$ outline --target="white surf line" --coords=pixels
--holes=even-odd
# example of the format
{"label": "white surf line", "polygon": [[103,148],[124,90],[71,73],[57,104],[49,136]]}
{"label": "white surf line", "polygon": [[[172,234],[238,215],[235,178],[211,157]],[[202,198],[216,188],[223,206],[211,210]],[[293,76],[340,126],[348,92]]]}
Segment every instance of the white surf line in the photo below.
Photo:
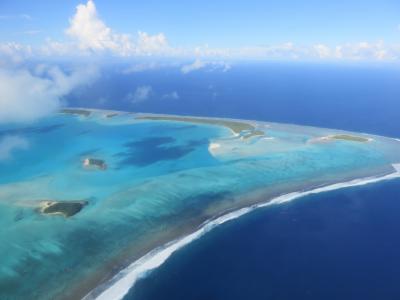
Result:
{"label": "white surf line", "polygon": [[145,277],[148,273],[161,265],[176,251],[202,236],[217,226],[226,222],[237,218],[258,208],[285,203],[289,202],[304,196],[350,187],[359,186],[377,182],[396,178],[400,178],[400,164],[393,164],[395,172],[379,177],[368,177],[330,185],[303,192],[295,192],[276,197],[268,202],[240,209],[204,223],[203,226],[193,233],[179,239],[174,240],[164,245],[153,250],[134,262],[126,268],[122,270],[108,282],[109,287],[97,296],[91,292],[82,299],[86,300],[94,299],[99,300],[118,300],[123,298],[139,279]]}

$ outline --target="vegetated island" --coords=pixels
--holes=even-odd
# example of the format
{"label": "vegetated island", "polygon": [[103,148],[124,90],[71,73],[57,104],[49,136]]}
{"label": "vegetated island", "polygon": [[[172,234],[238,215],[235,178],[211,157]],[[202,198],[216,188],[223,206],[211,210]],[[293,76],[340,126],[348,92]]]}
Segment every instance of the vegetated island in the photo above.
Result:
{"label": "vegetated island", "polygon": [[40,203],[40,207],[39,209],[42,214],[49,215],[61,215],[67,218],[72,216],[78,213],[82,210],[84,206],[88,204],[88,202],[83,200],[84,201],[62,201],[46,200],[48,201],[43,201]]}
{"label": "vegetated island", "polygon": [[83,166],[87,168],[93,168],[91,167],[97,168],[102,170],[106,170],[107,169],[107,165],[104,160],[100,159],[92,158],[85,158],[83,162]]}
{"label": "vegetated island", "polygon": [[179,116],[164,116],[146,115],[142,115],[137,117],[134,119],[141,120],[166,121],[172,121],[193,123],[202,124],[222,126],[227,128],[234,132],[236,135],[240,135],[243,131],[247,131],[245,135],[243,135],[243,139],[247,139],[253,136],[257,136],[264,135],[264,132],[256,129],[254,125],[244,122],[229,120],[219,119],[207,118]]}
{"label": "vegetated island", "polygon": [[60,113],[68,114],[79,115],[87,117],[91,114],[91,111],[82,109],[67,108],[60,110]]}
{"label": "vegetated island", "polygon": [[368,138],[361,137],[352,135],[344,134],[338,134],[340,135],[335,135],[328,137],[331,139],[342,140],[358,142],[367,142],[371,140]]}
{"label": "vegetated island", "polygon": [[119,115],[119,113],[108,113],[107,115],[106,113],[106,118],[112,118]]}

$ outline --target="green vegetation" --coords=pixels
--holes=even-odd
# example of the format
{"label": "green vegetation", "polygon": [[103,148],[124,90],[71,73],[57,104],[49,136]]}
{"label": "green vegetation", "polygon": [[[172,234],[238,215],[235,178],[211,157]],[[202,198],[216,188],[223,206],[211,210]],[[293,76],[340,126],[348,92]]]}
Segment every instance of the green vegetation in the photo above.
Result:
{"label": "green vegetation", "polygon": [[172,121],[185,122],[203,124],[215,125],[227,127],[237,134],[241,133],[243,130],[254,131],[255,127],[252,125],[247,123],[236,121],[218,119],[189,117],[171,116],[154,116],[151,115],[147,116],[140,116],[135,118],[140,120]]}
{"label": "green vegetation", "polygon": [[63,109],[62,108],[61,113],[70,114],[85,116],[86,117],[90,115],[91,113],[90,111],[81,109]]}
{"label": "green vegetation", "polygon": [[118,115],[118,113],[109,113],[111,114],[107,114],[106,117],[108,118],[112,118]]}
{"label": "green vegetation", "polygon": [[362,142],[368,142],[369,140],[369,139],[362,137],[354,136],[345,134],[341,134],[339,135],[335,135],[331,137],[332,139],[343,140],[349,141]]}
{"label": "green vegetation", "polygon": [[70,217],[76,214],[81,211],[84,206],[87,205],[87,201],[45,201],[41,208],[41,213],[46,214],[59,214],[64,216],[65,217]]}
{"label": "green vegetation", "polygon": [[84,166],[87,167],[96,167],[100,169],[105,170],[107,169],[107,165],[104,160],[92,158],[86,158],[83,163]]}

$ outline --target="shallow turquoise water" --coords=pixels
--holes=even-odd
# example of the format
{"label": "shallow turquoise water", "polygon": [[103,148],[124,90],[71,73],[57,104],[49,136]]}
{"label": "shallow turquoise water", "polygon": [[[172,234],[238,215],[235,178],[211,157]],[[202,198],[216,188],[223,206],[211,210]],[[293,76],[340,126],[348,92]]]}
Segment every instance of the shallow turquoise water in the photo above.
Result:
{"label": "shallow turquoise water", "polygon": [[[133,114],[123,114],[113,118],[105,118],[103,112],[95,112],[88,118],[65,115],[57,115],[23,127],[5,126],[0,127],[0,138],[16,135],[29,143],[29,149],[13,151],[10,159],[0,161],[0,257],[0,297],[52,299],[55,295],[70,296],[69,292],[75,292],[74,288],[84,283],[88,288],[92,283],[82,281],[108,271],[110,275],[129,261],[128,248],[133,258],[156,241],[194,228],[205,220],[232,209],[284,193],[359,177],[378,175],[394,171],[390,164],[400,162],[399,142],[374,136],[374,141],[367,143],[340,141],[321,143],[309,142],[316,138],[336,133],[332,130],[273,124],[259,124],[272,139],[254,138],[247,141],[234,137],[227,128],[178,122],[135,121]],[[37,210],[40,200],[88,200],[89,204],[78,214],[70,218],[40,215]],[[104,158],[109,168],[105,171],[88,170],[81,167],[84,157]],[[211,142],[220,145],[215,151],[208,150]],[[256,191],[262,191],[256,196],[250,196]]]}

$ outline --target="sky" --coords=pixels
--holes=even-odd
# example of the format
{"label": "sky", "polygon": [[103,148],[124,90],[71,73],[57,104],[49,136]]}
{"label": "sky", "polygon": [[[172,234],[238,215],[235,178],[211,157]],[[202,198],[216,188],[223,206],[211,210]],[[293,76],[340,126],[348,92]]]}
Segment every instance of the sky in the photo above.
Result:
{"label": "sky", "polygon": [[[0,0],[0,124],[16,122],[30,122],[54,112],[66,105],[65,98],[78,87],[91,84],[104,74],[103,64],[125,62],[120,74],[129,74],[173,66],[185,76],[200,69],[209,72],[227,72],[239,61],[329,62],[396,65],[400,60],[400,0],[340,0],[332,1],[310,0],[283,0],[277,1],[259,0],[237,1],[228,0],[178,1],[153,0],[141,1],[115,0],[111,1],[101,0]],[[126,98],[135,103],[143,102],[154,93],[150,84],[133,88]],[[179,93],[172,91],[164,97],[171,99],[180,99]],[[15,145],[24,146],[18,140],[10,139]]]}
{"label": "sky", "polygon": [[82,1],[76,0],[53,1],[49,0],[0,0],[0,53],[18,51],[23,54],[32,51],[41,56],[76,56],[88,54],[112,55],[118,57],[158,56],[182,58],[193,57],[205,57],[231,59],[336,60],[397,60],[400,56],[400,2],[395,0],[343,0],[331,1],[309,0],[292,0],[270,1],[263,0],[235,1],[222,0],[216,1],[164,1],[158,0],[139,1],[117,0],[113,1],[97,0]]}

